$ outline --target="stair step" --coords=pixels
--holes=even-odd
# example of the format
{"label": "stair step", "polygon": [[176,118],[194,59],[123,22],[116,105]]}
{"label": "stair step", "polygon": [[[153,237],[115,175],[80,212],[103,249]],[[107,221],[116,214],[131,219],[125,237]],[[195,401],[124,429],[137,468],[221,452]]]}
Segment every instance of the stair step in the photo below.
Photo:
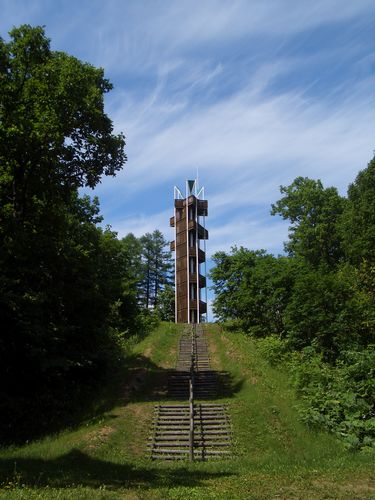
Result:
{"label": "stair step", "polygon": [[[149,438],[147,446],[152,459],[171,460],[188,460],[189,454],[190,408],[188,403],[191,372],[191,356],[193,351],[195,357],[194,372],[194,400],[201,400],[216,398],[218,390],[218,377],[211,367],[209,350],[202,328],[194,326],[194,331],[189,326],[179,342],[179,355],[176,367],[176,371],[170,370],[168,380],[168,395],[183,402],[175,404],[155,405],[153,423],[153,433]],[[230,457],[231,437],[231,430],[229,418],[226,410],[227,405],[212,403],[195,403],[193,419],[194,423],[194,460],[201,460]]]}

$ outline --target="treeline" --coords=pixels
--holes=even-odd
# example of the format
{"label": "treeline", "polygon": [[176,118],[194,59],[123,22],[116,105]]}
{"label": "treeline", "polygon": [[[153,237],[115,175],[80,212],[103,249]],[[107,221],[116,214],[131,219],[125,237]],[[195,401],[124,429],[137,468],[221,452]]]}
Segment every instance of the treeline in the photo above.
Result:
{"label": "treeline", "polygon": [[149,325],[153,326],[158,320],[167,321],[174,321],[175,312],[174,299],[174,267],[168,242],[159,230],[154,230],[153,233],[147,233],[139,238],[130,233],[119,242],[126,256],[125,268],[131,272],[123,282],[123,286],[125,291],[120,302],[121,317],[141,319],[140,324],[130,325],[121,323],[121,329],[122,333],[131,332],[140,332],[148,329]]}
{"label": "treeline", "polygon": [[0,442],[6,442],[35,436],[47,429],[58,428],[79,406],[83,411],[89,408],[98,383],[102,382],[123,356],[124,343],[129,336],[146,332],[157,316],[155,312],[164,301],[168,312],[172,306],[164,297],[171,297],[170,289],[163,291],[169,282],[170,260],[163,236],[157,231],[137,239],[132,234],[121,240],[109,228],[101,229],[98,199],[79,195],[80,188],[95,188],[103,175],[115,176],[126,161],[124,135],[114,134],[112,122],[104,111],[104,95],[112,88],[103,71],[64,53],[52,51],[43,29],[25,25],[11,30],[9,42],[0,39],[0,313],[1,323],[0,348]]}
{"label": "treeline", "polygon": [[284,365],[290,371],[301,399],[300,412],[303,419],[308,425],[325,427],[342,437],[349,448],[375,447],[375,158],[349,187],[347,197],[340,196],[334,187],[325,188],[320,181],[299,177],[289,186],[281,188],[282,197],[272,208],[271,215],[279,215],[290,222],[288,241],[285,245],[286,255],[276,257],[263,251],[253,251],[243,248],[233,248],[231,253],[217,252],[214,257],[215,266],[211,273],[215,292],[214,312],[219,319],[227,322],[227,328],[243,330],[258,340],[259,349],[272,363]]}

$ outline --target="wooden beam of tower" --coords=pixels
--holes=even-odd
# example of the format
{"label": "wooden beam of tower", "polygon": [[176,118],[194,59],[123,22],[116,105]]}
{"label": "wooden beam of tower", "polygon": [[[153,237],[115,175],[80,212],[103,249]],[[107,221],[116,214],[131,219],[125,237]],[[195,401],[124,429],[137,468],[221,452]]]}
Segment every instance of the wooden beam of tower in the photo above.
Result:
{"label": "wooden beam of tower", "polygon": [[[206,288],[206,261],[205,242],[208,238],[208,232],[205,226],[205,218],[208,214],[208,202],[204,198],[204,188],[198,189],[197,180],[187,180],[186,185],[186,191],[184,196],[178,187],[174,187],[174,215],[170,220],[170,225],[174,227],[175,239],[171,243],[171,250],[175,252],[175,323],[201,323],[203,315],[207,315],[207,292],[206,301],[202,300],[201,288]],[[201,241],[204,241],[204,249],[201,248]]]}

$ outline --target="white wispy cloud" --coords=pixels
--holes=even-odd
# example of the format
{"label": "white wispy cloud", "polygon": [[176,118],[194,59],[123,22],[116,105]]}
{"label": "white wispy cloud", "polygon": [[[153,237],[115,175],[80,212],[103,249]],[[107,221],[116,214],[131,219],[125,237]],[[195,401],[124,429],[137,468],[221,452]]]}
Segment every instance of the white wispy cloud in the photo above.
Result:
{"label": "white wispy cloud", "polygon": [[[235,244],[278,251],[286,237],[286,223],[267,217],[270,204],[277,199],[279,184],[289,184],[298,175],[320,178],[327,184],[338,186],[342,192],[368,160],[374,147],[375,116],[373,112],[375,99],[374,46],[366,47],[363,25],[375,15],[374,0],[347,2],[340,0],[318,0],[311,2],[296,0],[249,0],[155,1],[85,0],[60,2],[58,8],[48,0],[3,0],[0,27],[4,35],[13,25],[22,23],[45,24],[54,49],[65,50],[104,69],[116,88],[106,99],[107,110],[114,122],[115,129],[126,133],[128,161],[124,170],[114,179],[105,179],[97,189],[106,219],[121,236],[133,231],[138,236],[157,227],[168,235],[169,212],[155,198],[170,199],[171,187],[194,175],[198,166],[210,200],[210,253]],[[323,30],[330,43],[320,41],[317,30]]]}
{"label": "white wispy cloud", "polygon": [[287,240],[287,235],[288,229],[286,223],[279,219],[271,221],[256,218],[251,216],[234,218],[229,222],[225,224],[210,227],[209,235],[210,239],[207,243],[207,255],[210,257],[218,251],[224,251],[228,252],[234,246],[238,247],[243,246],[255,250],[265,249],[275,254],[282,253],[283,249],[282,242]]}
{"label": "white wispy cloud", "polygon": [[152,233],[155,229],[159,229],[169,240],[173,240],[173,234],[169,227],[169,219],[173,213],[173,209],[171,215],[170,211],[165,211],[148,215],[139,211],[132,213],[128,213],[126,217],[114,219],[112,226],[120,238],[125,236],[130,233],[133,233],[137,238],[148,232]]}
{"label": "white wispy cloud", "polygon": [[[250,2],[246,0],[234,0],[230,3],[219,0],[205,0],[198,3],[193,0],[156,2],[151,0],[143,2],[131,1],[125,3],[119,0],[104,2],[85,2],[81,15],[79,11],[75,13],[76,22],[84,19],[88,25],[86,29],[91,32],[95,46],[95,63],[104,65],[110,70],[129,69],[134,72],[150,71],[161,59],[172,58],[177,54],[198,48],[205,44],[226,44],[245,37],[262,36],[280,37],[287,36],[330,23],[338,23],[348,20],[355,20],[373,10],[374,6],[372,0],[358,0],[354,2],[343,2],[339,0],[317,0],[313,2],[306,2],[298,0],[254,0]],[[72,31],[66,35],[72,36]]]}
{"label": "white wispy cloud", "polygon": [[[318,176],[341,185],[344,171],[344,183],[353,174],[369,155],[372,149],[375,118],[371,110],[375,97],[367,92],[375,82],[370,79],[355,100],[353,96],[338,109],[331,109],[317,102],[311,102],[293,94],[285,94],[274,96],[264,96],[260,93],[255,95],[246,88],[234,96],[206,107],[180,113],[172,108],[168,110],[174,117],[173,122],[165,127],[159,128],[160,103],[155,103],[145,117],[148,129],[139,134],[132,127],[128,127],[129,153],[129,163],[135,167],[124,176],[124,182],[134,183],[136,190],[142,185],[158,183],[162,175],[163,181],[174,178],[179,171],[183,175],[191,171],[192,166],[200,165],[207,179],[214,175],[214,179],[221,179],[248,176],[248,185],[254,176],[263,180],[273,178],[275,183],[286,180],[297,174]],[[126,130],[126,120],[122,122]]]}

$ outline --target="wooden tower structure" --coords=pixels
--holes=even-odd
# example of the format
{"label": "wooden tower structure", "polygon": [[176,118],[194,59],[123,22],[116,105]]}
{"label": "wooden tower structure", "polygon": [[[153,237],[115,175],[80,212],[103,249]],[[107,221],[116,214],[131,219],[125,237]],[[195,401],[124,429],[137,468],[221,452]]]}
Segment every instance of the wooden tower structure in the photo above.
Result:
{"label": "wooden tower structure", "polygon": [[[175,252],[175,323],[200,323],[207,313],[206,263],[206,241],[208,237],[208,232],[205,227],[205,218],[208,214],[208,202],[204,199],[204,187],[198,189],[198,180],[187,180],[186,185],[186,192],[185,197],[179,188],[174,187],[174,216],[170,218],[170,226],[175,228],[175,240],[171,242],[171,250]],[[202,289],[206,289],[205,300],[202,300]],[[204,243],[201,249],[201,239]]]}

